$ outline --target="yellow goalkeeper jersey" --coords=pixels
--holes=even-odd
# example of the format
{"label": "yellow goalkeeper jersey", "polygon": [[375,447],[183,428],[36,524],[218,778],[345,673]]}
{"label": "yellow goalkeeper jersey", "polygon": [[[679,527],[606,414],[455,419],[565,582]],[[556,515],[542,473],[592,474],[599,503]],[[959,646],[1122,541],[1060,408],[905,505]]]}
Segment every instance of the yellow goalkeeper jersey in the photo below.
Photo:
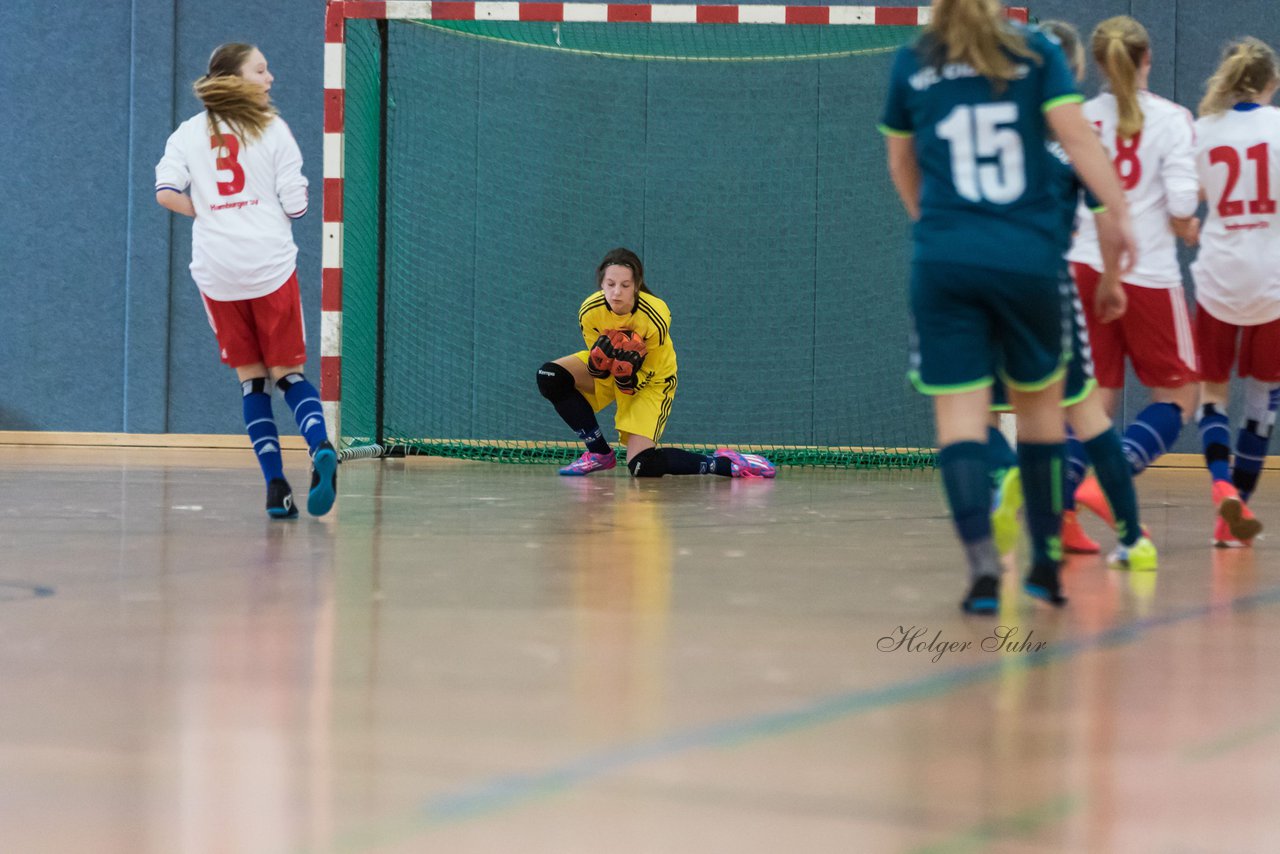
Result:
{"label": "yellow goalkeeper jersey", "polygon": [[670,311],[664,301],[649,293],[639,292],[634,312],[626,315],[617,315],[609,307],[602,291],[596,291],[584,300],[579,311],[579,324],[588,351],[600,336],[610,330],[629,330],[642,337],[645,342],[647,353],[638,378],[637,388],[643,388],[655,377],[662,379],[677,374],[676,353],[670,337]]}

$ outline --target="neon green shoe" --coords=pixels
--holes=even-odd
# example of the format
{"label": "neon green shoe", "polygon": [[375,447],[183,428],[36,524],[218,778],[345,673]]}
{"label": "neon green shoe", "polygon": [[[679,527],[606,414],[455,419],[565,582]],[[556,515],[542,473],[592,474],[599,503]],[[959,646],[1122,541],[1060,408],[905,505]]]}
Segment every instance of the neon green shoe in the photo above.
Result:
{"label": "neon green shoe", "polygon": [[991,520],[994,543],[998,552],[1002,557],[1013,552],[1016,548],[1020,532],[1019,514],[1022,508],[1024,500],[1019,468],[1015,466],[1007,470],[993,499]]}
{"label": "neon green shoe", "polygon": [[1143,536],[1130,546],[1119,545],[1109,557],[1108,562],[1109,566],[1119,569],[1126,569],[1132,571],[1153,571],[1157,569],[1158,560],[1156,547],[1149,537]]}

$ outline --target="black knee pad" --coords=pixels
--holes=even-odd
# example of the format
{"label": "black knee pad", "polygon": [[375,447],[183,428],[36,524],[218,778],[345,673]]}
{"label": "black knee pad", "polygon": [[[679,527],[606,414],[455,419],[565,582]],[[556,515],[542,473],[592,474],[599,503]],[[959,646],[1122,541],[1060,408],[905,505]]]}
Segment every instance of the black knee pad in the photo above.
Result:
{"label": "black knee pad", "polygon": [[277,387],[283,392],[287,392],[291,387],[299,382],[305,381],[305,376],[300,373],[291,373],[281,377],[276,382]]}
{"label": "black knee pad", "polygon": [[245,396],[256,393],[270,393],[267,383],[268,383],[267,377],[261,377],[257,378],[252,378],[241,381],[242,395]]}
{"label": "black knee pad", "polygon": [[627,465],[632,477],[662,477],[668,472],[667,460],[660,448],[648,448],[634,457],[628,459]]}
{"label": "black knee pad", "polygon": [[540,393],[547,399],[553,402],[563,399],[571,394],[575,389],[575,382],[571,373],[565,367],[549,361],[539,368],[537,374],[537,382]]}

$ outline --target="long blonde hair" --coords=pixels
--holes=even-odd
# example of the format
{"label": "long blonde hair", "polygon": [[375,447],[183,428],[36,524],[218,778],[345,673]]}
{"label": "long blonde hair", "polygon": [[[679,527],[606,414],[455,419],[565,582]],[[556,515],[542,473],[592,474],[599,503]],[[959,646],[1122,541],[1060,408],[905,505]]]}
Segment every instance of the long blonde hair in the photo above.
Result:
{"label": "long blonde hair", "polygon": [[277,115],[277,111],[264,96],[264,88],[241,77],[239,72],[250,55],[256,48],[253,44],[227,43],[216,48],[210,58],[207,73],[193,83],[194,94],[202,101],[207,111],[211,133],[217,138],[220,145],[224,144],[219,122],[227,125],[237,137],[246,142],[258,139],[270,121]]}
{"label": "long blonde hair", "polygon": [[1276,53],[1267,44],[1256,38],[1245,37],[1228,46],[1216,71],[1206,82],[1206,93],[1199,105],[1199,116],[1221,114],[1239,102],[1251,100],[1271,87],[1280,76]]}
{"label": "long blonde hair", "polygon": [[1144,117],[1138,101],[1137,74],[1144,58],[1150,50],[1150,40],[1146,29],[1134,18],[1122,15],[1103,20],[1094,30],[1091,37],[1091,47],[1093,58],[1108,81],[1110,89],[1118,103],[1118,126],[1117,133],[1120,138],[1130,138],[1141,132],[1144,124]]}
{"label": "long blonde hair", "polygon": [[933,61],[938,65],[948,62],[963,62],[988,79],[998,91],[1017,76],[1017,64],[1009,54],[1040,61],[1039,55],[1027,46],[1024,36],[1013,28],[1006,18],[1001,0],[934,0],[930,22],[924,30],[934,52]]}

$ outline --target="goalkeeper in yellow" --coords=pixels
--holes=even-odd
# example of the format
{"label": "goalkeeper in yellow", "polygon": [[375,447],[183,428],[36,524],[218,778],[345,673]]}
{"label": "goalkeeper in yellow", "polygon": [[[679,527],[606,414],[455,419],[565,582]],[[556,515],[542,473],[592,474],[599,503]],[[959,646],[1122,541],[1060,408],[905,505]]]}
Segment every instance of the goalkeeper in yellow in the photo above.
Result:
{"label": "goalkeeper in yellow", "polygon": [[629,249],[619,248],[608,252],[595,270],[598,289],[584,300],[577,314],[586,349],[542,365],[536,376],[539,390],[566,423],[586,443],[586,450],[575,462],[559,471],[562,476],[579,476],[616,467],[616,455],[600,429],[595,413],[617,400],[615,424],[627,452],[627,465],[633,477],[660,477],[664,475],[713,474],[738,478],[774,478],[776,468],[762,456],[721,448],[710,456],[658,445],[671,410],[677,386],[677,360],[670,334],[671,315],[666,303],[646,289],[642,261]]}

